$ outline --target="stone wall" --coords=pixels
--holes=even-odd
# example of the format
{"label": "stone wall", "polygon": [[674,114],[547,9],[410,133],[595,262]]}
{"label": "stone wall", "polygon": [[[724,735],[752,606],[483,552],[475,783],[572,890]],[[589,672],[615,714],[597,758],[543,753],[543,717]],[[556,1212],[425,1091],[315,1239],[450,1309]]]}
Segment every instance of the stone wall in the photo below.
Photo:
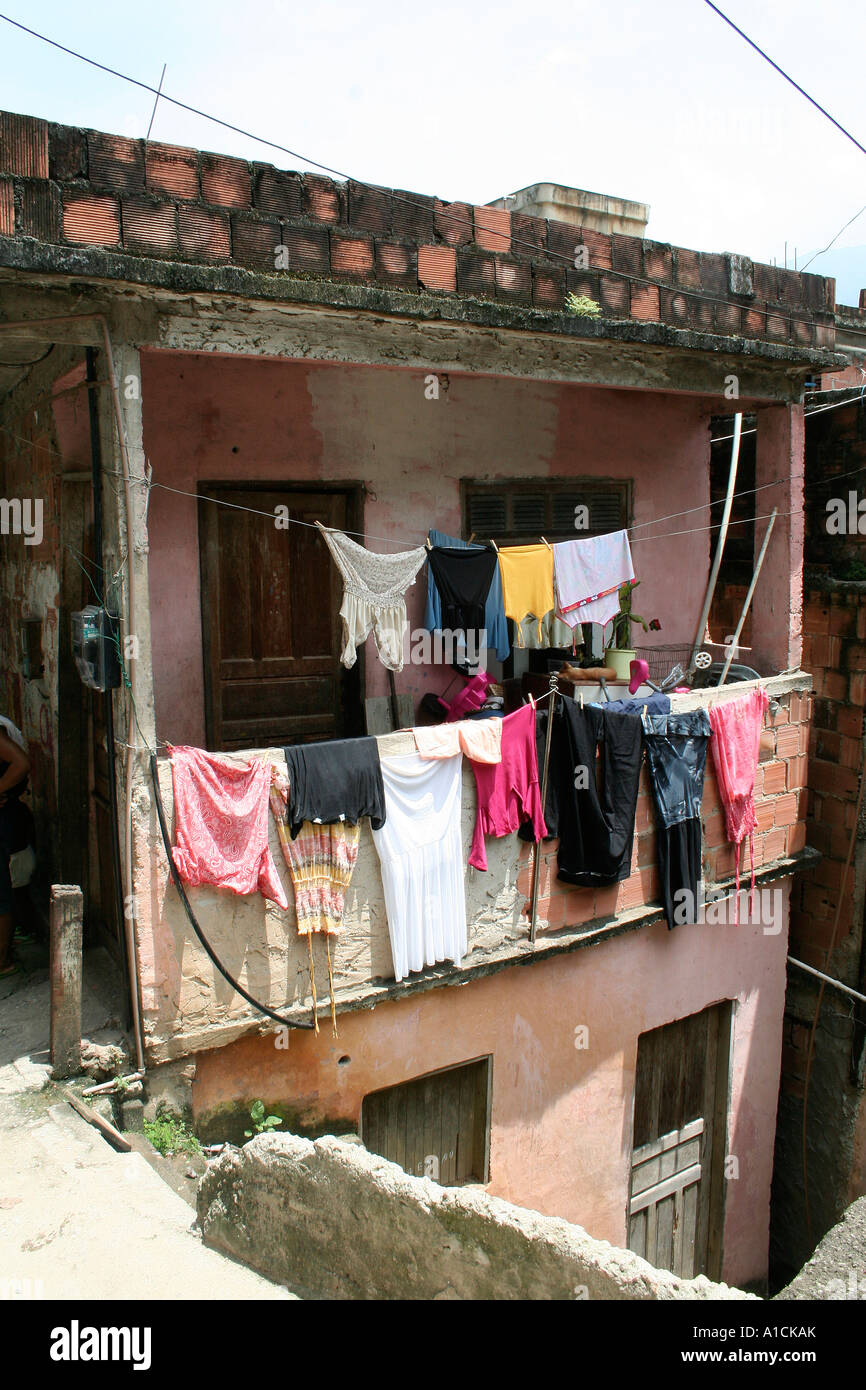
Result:
{"label": "stone wall", "polygon": [[251,1265],[269,1278],[315,1297],[360,1300],[750,1300],[751,1295],[705,1279],[685,1280],[655,1268],[636,1255],[589,1237],[580,1227],[515,1206],[473,1188],[444,1188],[427,1179],[414,1177],[356,1145],[327,1137],[314,1142],[287,1134],[261,1135],[240,1149],[228,1149],[207,1170],[198,1189],[198,1215],[205,1243]]}

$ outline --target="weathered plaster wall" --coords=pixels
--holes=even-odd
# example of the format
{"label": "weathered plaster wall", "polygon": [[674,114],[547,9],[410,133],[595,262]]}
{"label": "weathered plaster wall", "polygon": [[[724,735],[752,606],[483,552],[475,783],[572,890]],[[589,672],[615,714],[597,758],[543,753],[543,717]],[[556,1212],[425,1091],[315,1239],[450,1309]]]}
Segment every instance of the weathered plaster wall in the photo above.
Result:
{"label": "weathered plaster wall", "polygon": [[[62,462],[51,412],[44,401],[34,405],[31,392],[24,390],[9,397],[0,413],[0,496],[25,501],[32,507],[41,506],[42,543],[29,545],[21,533],[0,536],[0,669],[2,673],[0,712],[12,719],[26,738],[31,765],[31,791],[29,799],[36,820],[39,849],[36,877],[44,886],[55,877],[57,865],[55,828],[58,812],[58,632],[61,562],[60,539]],[[40,619],[44,673],[40,679],[26,679],[23,672],[20,630],[24,619]],[[39,514],[31,510],[31,522]]]}
{"label": "weathered plaster wall", "polygon": [[[388,550],[390,538],[420,545],[429,525],[460,534],[460,478],[507,479],[587,475],[634,479],[634,526],[704,502],[708,499],[709,415],[702,403],[680,396],[592,389],[453,375],[437,401],[426,399],[422,373],[147,351],[142,354],[144,446],[157,482],[192,493],[202,481],[363,481],[367,489],[364,522],[371,549]],[[175,743],[205,744],[197,502],[155,488],[149,504],[150,578],[154,677],[158,736]],[[708,571],[708,533],[703,529],[667,540],[654,537],[689,527],[688,519],[637,530],[634,545],[635,568],[641,583],[637,612],[661,619],[663,643],[690,642]],[[449,679],[432,668],[408,666],[396,681],[418,699],[426,688],[442,690]],[[386,676],[368,639],[367,694],[387,694]],[[426,590],[423,570],[407,598],[410,627],[420,627]]]}
{"label": "weathered plaster wall", "polygon": [[[784,909],[778,935],[768,935],[757,925],[687,926],[669,932],[663,922],[582,952],[472,982],[465,989],[435,991],[417,998],[380,1005],[373,1013],[341,1016],[339,1038],[292,1033],[287,1051],[275,1047],[273,1036],[251,1038],[198,1056],[193,1101],[196,1117],[204,1124],[221,1106],[260,1097],[269,1105],[280,1103],[306,1126],[342,1118],[359,1126],[362,1098],[371,1091],[480,1056],[493,1055],[489,1193],[581,1225],[594,1237],[625,1246],[637,1044],[640,1033],[727,999],[734,1000],[730,1116],[727,1153],[737,1156],[739,1176],[727,1184],[723,1279],[742,1286],[766,1274],[773,1138],[781,1052],[788,895],[783,887]],[[588,1047],[575,1047],[575,1028],[588,1028]]]}
{"label": "weathered plaster wall", "polygon": [[637,1256],[593,1240],[583,1231],[471,1190],[444,1190],[428,1180],[409,1177],[394,1165],[331,1138],[314,1143],[281,1133],[257,1138],[240,1150],[230,1150],[208,1169],[199,1190],[198,1210],[205,1241],[250,1264],[273,1279],[309,1291],[309,1296],[358,1299],[559,1300],[748,1299],[748,1295],[704,1279],[684,1280],[653,1268]]}

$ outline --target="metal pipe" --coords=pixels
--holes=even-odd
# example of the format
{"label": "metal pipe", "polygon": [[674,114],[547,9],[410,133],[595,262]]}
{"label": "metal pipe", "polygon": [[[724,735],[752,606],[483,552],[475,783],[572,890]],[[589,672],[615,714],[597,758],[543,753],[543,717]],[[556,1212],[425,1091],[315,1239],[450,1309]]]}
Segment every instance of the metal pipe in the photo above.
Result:
{"label": "metal pipe", "polygon": [[[558,672],[552,672],[549,677],[550,685],[550,695],[541,788],[541,805],[543,816],[546,800],[553,721],[558,693]],[[533,875],[531,893],[530,926],[530,942],[534,943],[536,939],[537,910],[539,887],[540,840],[536,840],[534,846]]]}
{"label": "metal pipe", "polygon": [[841,982],[788,955],[787,959],[789,964],[795,966],[854,999],[866,1005],[866,995],[858,992]]}
{"label": "metal pipe", "polygon": [[737,475],[742,427],[742,414],[738,413],[734,418],[734,429],[726,499],[714,559],[703,606],[696,630],[692,653],[686,675],[690,678],[696,668],[696,656],[704,640],[704,634],[717,581],[729,523]]}
{"label": "metal pipe", "polygon": [[774,507],[769,519],[768,525],[752,578],[735,632],[732,638],[719,682],[719,686],[724,686],[734,653],[737,649],[739,640],[764,560],[777,514],[778,508]]}
{"label": "metal pipe", "polygon": [[[119,830],[116,776],[116,755],[112,690],[106,690],[102,696],[104,714],[108,771],[108,793],[111,824],[111,851],[118,939],[125,943],[121,952],[123,986],[127,996],[127,1027],[133,1015],[131,980],[131,965],[125,934],[125,913]],[[88,392],[88,404],[91,462],[91,482],[93,498],[94,553],[98,569],[97,577],[99,601],[102,608],[106,607],[104,551],[102,467],[102,457],[97,404],[94,393]],[[96,379],[95,350],[89,347],[85,351],[85,369],[88,383]]]}

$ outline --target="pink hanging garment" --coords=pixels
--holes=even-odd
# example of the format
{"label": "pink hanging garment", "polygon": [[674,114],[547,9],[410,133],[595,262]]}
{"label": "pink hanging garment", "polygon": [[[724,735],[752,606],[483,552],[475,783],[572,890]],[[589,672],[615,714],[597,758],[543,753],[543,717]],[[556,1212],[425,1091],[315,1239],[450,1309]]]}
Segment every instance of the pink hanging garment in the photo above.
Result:
{"label": "pink hanging garment", "polygon": [[172,772],[176,842],[171,854],[183,880],[192,886],[211,884],[242,895],[258,891],[285,910],[289,903],[268,847],[269,803],[271,776],[270,767],[258,759],[239,764],[195,748],[169,746]]}
{"label": "pink hanging garment", "polygon": [[717,780],[725,811],[728,840],[737,845],[736,872],[735,922],[739,922],[740,862],[742,841],[748,834],[749,842],[751,875],[750,890],[750,915],[754,913],[754,863],[753,834],[756,824],[754,789],[763,720],[768,704],[768,698],[764,689],[755,689],[738,699],[713,705],[708,711],[713,734],[711,744]]}
{"label": "pink hanging garment", "polygon": [[501,761],[495,764],[471,761],[477,791],[477,813],[469,864],[481,870],[487,870],[485,834],[501,837],[516,831],[524,821],[530,821],[535,840],[547,837],[547,827],[544,819],[538,773],[535,701],[501,719]]}

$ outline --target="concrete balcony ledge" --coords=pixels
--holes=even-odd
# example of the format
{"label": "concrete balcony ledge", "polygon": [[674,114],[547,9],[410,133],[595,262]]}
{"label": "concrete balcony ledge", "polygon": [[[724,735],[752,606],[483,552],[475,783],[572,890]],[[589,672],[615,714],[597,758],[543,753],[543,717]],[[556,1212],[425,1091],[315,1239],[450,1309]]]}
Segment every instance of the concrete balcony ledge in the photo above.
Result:
{"label": "concrete balcony ledge", "polygon": [[[642,929],[663,920],[663,910],[659,904],[648,904],[601,920],[586,922],[553,932],[542,928],[534,945],[528,939],[509,941],[489,951],[473,951],[472,956],[462,967],[446,965],[432,967],[399,983],[374,981],[336,996],[337,1015],[373,1009],[380,1004],[405,999],[442,987],[458,987],[515,966],[526,966],[571,953]],[[755,870],[755,890],[817,866],[823,856],[817,851],[808,846],[802,851]],[[213,1027],[202,1030],[201,1035],[186,1034],[176,1040],[184,1053],[220,1045]],[[229,1034],[233,1040],[243,1031],[270,1034],[277,1030],[271,1021],[251,1019],[242,1031],[235,1023]],[[310,1011],[308,1007],[283,1010],[286,1019],[300,1023],[309,1021]],[[711,885],[714,893],[725,895],[733,894],[736,882],[732,879]],[[327,1027],[328,1002],[323,998],[318,1002],[323,1026]],[[707,925],[703,929],[720,931],[733,929],[727,924]],[[749,884],[745,874],[741,880],[741,890]],[[673,930],[685,931],[698,929],[686,926]]]}

